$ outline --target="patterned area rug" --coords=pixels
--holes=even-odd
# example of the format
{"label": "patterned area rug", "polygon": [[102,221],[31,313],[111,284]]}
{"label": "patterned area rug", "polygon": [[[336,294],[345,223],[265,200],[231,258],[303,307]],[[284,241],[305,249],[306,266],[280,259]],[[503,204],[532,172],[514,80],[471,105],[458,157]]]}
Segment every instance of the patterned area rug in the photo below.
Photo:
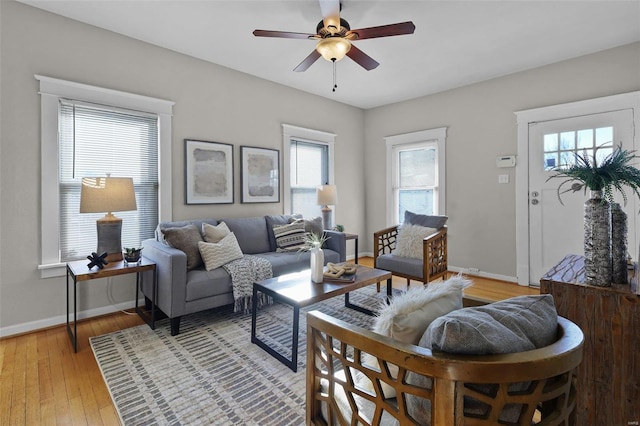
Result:
{"label": "patterned area rug", "polygon": [[[168,320],[156,322],[156,331],[142,325],[90,339],[92,348],[123,425],[304,425],[305,416],[306,311],[317,310],[360,326],[370,328],[374,318],[344,307],[344,297],[340,296],[301,310],[300,323],[300,341],[297,373],[293,372],[250,341],[251,314],[233,313],[232,306],[186,316],[182,320],[180,335],[172,337]],[[293,310],[279,303],[262,308],[258,313],[258,335],[282,352],[290,354]],[[375,309],[383,302],[384,291],[376,293],[374,285],[350,293],[350,302]]]}

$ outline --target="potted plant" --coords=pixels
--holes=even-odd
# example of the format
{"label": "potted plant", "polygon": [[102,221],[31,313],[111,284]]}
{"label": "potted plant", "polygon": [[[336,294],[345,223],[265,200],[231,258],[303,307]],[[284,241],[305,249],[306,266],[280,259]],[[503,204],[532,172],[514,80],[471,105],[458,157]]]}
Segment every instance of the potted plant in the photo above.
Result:
{"label": "potted plant", "polygon": [[124,260],[128,263],[135,263],[140,261],[142,248],[134,248],[136,247],[129,248],[125,247],[123,248],[124,252],[123,254],[124,256]]}
{"label": "potted plant", "polygon": [[[621,192],[625,205],[628,199],[623,187],[628,186],[640,198],[640,170],[629,163],[636,158],[635,151],[627,151],[618,146],[598,164],[597,152],[602,146],[594,151],[593,156],[589,156],[586,151],[581,154],[575,153],[575,163],[568,166],[560,166],[550,178],[564,178],[557,190],[558,198],[562,204],[561,194],[570,191],[591,190],[591,198],[585,202],[585,231],[584,242],[586,279],[589,284],[604,286],[610,286],[612,280],[619,282],[623,273],[626,283],[626,264],[627,260],[626,237],[626,216],[618,204],[614,202],[614,189]],[[615,220],[612,227],[612,215]],[[615,251],[615,259],[611,256]],[[612,274],[615,268],[617,274]]]}

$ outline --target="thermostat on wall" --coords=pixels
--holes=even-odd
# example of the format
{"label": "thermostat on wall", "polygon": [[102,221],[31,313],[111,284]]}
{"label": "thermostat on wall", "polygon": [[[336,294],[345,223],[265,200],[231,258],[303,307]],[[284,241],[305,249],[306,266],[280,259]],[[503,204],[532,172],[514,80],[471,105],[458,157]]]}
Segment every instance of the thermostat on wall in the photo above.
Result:
{"label": "thermostat on wall", "polygon": [[500,156],[496,158],[496,166],[500,168],[502,168],[515,167],[516,163],[516,156],[514,155],[509,155],[505,156]]}

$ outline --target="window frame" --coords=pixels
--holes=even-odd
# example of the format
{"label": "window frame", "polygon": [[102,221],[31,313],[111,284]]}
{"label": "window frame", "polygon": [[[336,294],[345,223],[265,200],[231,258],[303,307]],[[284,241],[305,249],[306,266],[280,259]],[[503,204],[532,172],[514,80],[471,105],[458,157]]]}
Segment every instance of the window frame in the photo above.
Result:
{"label": "window frame", "polygon": [[[283,214],[288,214],[291,209],[292,202],[291,197],[291,183],[290,176],[291,170],[290,163],[291,159],[290,153],[292,142],[304,142],[328,146],[328,184],[334,184],[334,148],[336,135],[332,133],[299,127],[282,123],[283,139]],[[332,214],[335,214],[335,206]]]}
{"label": "window frame", "polygon": [[[130,109],[158,115],[158,178],[159,182],[158,201],[158,221],[171,221],[172,208],[171,191],[171,119],[174,102],[150,97],[38,75],[34,78],[39,81],[39,93],[41,98],[41,261],[37,268],[41,274],[41,278],[64,276],[66,271],[66,263],[60,261],[59,240],[60,236],[59,211],[60,194],[59,187],[58,111],[60,98],[101,104],[109,107]],[[50,161],[53,157],[57,161]]]}
{"label": "window frame", "polygon": [[402,219],[397,217],[398,207],[398,198],[397,194],[399,177],[397,160],[399,157],[398,153],[403,150],[436,147],[437,180],[434,189],[435,194],[434,201],[434,215],[444,215],[446,211],[446,165],[445,158],[446,127],[438,128],[391,136],[385,137],[387,165],[386,170],[386,193],[387,197],[386,208],[386,218],[387,226],[392,226],[401,223]]}

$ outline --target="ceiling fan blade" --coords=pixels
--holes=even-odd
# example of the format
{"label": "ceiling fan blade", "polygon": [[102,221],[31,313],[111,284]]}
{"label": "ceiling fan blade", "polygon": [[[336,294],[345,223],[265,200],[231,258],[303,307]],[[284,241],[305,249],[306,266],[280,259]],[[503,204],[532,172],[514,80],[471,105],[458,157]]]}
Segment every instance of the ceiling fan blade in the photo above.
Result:
{"label": "ceiling fan blade", "polygon": [[413,34],[416,26],[410,21],[406,22],[386,25],[353,30],[348,31],[346,34],[347,37],[357,40],[400,35],[409,34]]}
{"label": "ceiling fan blade", "polygon": [[340,28],[340,0],[319,0],[319,3],[323,19],[324,27],[333,33],[329,28],[334,27],[337,32]]}
{"label": "ceiling fan blade", "polygon": [[321,56],[319,52],[318,51],[314,49],[299,65],[294,68],[295,73],[296,72],[301,72],[305,71]]}
{"label": "ceiling fan blade", "polygon": [[259,30],[257,29],[253,31],[253,36],[264,37],[289,38],[298,39],[313,39],[317,37],[316,34],[301,33],[293,32],[276,31],[264,30]]}
{"label": "ceiling fan blade", "polygon": [[350,49],[346,55],[349,57],[368,71],[376,68],[379,64],[379,63],[359,49],[353,45],[352,45]]}

